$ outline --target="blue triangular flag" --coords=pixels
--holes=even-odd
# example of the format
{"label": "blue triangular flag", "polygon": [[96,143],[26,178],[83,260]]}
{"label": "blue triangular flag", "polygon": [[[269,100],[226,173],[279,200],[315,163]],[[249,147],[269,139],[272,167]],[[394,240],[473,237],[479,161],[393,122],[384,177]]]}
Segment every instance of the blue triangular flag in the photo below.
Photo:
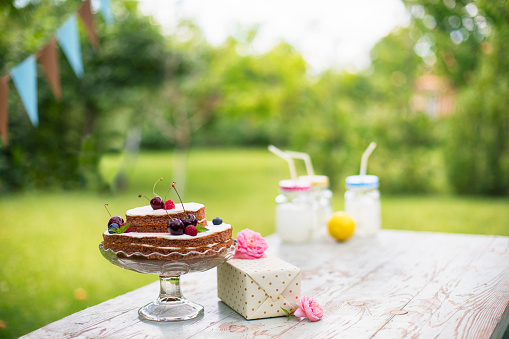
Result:
{"label": "blue triangular flag", "polygon": [[16,88],[20,96],[24,106],[33,125],[38,127],[38,113],[37,90],[37,79],[36,60],[35,55],[31,55],[26,59],[11,70],[10,73]]}
{"label": "blue triangular flag", "polygon": [[104,19],[107,24],[111,24],[114,20],[112,13],[111,7],[110,0],[100,0],[100,7],[99,9]]}
{"label": "blue triangular flag", "polygon": [[75,73],[80,79],[84,73],[81,48],[77,26],[76,16],[73,14],[57,31],[57,39],[62,49]]}

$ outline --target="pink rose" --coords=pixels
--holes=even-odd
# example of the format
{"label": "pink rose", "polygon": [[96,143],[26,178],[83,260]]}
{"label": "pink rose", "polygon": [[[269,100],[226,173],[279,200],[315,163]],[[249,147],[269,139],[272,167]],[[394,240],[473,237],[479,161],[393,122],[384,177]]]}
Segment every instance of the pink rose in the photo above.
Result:
{"label": "pink rose", "polygon": [[238,245],[235,253],[233,257],[235,259],[252,259],[265,258],[266,256],[264,252],[268,247],[268,246],[265,240],[260,234],[249,229],[244,229],[237,234],[237,243]]}
{"label": "pink rose", "polygon": [[316,300],[311,297],[303,297],[298,305],[298,309],[292,314],[297,317],[307,317],[311,321],[316,321],[320,320],[323,316],[323,310],[321,306],[316,302]]}

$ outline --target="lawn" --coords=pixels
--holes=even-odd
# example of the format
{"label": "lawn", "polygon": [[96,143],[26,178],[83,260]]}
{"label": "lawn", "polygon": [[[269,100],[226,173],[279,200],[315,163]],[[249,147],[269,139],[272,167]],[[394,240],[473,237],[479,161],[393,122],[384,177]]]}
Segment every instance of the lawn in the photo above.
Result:
{"label": "lawn", "polygon": [[[138,199],[138,194],[151,196],[153,183],[160,177],[164,178],[155,191],[162,195],[172,182],[173,154],[169,152],[146,152],[139,155],[136,163],[126,164],[121,156],[105,156],[101,165],[105,176],[110,182],[120,167],[127,167],[129,183],[125,191],[114,194],[98,194],[87,192],[27,192],[0,198],[0,215],[3,221],[0,230],[0,337],[17,337],[65,316],[156,280],[155,276],[145,275],[121,269],[108,263],[99,253],[98,248],[109,217],[102,205],[107,202],[113,215],[123,215],[127,209],[147,203]],[[249,228],[267,235],[274,231],[274,199],[277,194],[277,182],[289,175],[285,163],[267,151],[239,149],[235,150],[195,150],[189,153],[185,200],[205,203],[209,218],[220,216],[237,230]],[[466,233],[509,235],[509,199],[465,198],[446,196],[425,196],[391,197],[382,195],[383,228]],[[335,192],[334,210],[342,210],[342,189]]]}

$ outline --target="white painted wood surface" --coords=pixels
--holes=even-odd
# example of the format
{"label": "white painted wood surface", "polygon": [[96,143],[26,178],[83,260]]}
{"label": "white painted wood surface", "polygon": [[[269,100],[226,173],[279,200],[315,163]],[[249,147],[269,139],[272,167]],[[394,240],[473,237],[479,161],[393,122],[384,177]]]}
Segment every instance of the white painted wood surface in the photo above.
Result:
{"label": "white painted wood surface", "polygon": [[204,306],[205,314],[193,320],[170,323],[158,323],[138,320],[137,310],[157,297],[159,286],[156,282],[69,316],[28,334],[23,338],[69,338],[80,337],[103,338],[208,338],[212,337],[229,338],[373,338],[501,338],[509,322],[509,237],[449,234],[383,230],[375,238],[353,239],[345,243],[328,242],[302,245],[281,244],[276,236],[268,237],[269,252],[303,269],[302,296],[313,296],[325,309],[322,321],[311,322],[294,318],[289,321],[282,317],[247,321],[217,298],[216,270],[182,276],[182,291],[187,298]]}

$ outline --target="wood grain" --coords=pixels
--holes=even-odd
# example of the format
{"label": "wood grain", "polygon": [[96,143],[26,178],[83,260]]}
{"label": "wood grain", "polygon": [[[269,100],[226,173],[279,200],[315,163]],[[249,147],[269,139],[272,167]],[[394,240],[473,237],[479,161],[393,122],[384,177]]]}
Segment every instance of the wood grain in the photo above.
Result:
{"label": "wood grain", "polygon": [[324,308],[324,318],[317,322],[294,318],[288,321],[284,318],[259,319],[247,321],[217,298],[216,270],[182,276],[182,289],[185,296],[205,307],[205,314],[193,320],[170,323],[157,323],[138,320],[137,309],[156,298],[159,287],[157,282],[69,316],[26,335],[25,338],[69,338],[80,337],[109,338],[158,338],[167,337],[198,338],[212,337],[229,338],[269,338],[286,337],[339,338],[412,338],[416,337],[461,338],[501,338],[509,322],[509,237],[464,235],[385,230],[371,238],[356,238],[344,243],[327,242],[301,245],[282,244],[276,236],[268,236],[269,252],[303,269],[302,296],[313,296]]}

